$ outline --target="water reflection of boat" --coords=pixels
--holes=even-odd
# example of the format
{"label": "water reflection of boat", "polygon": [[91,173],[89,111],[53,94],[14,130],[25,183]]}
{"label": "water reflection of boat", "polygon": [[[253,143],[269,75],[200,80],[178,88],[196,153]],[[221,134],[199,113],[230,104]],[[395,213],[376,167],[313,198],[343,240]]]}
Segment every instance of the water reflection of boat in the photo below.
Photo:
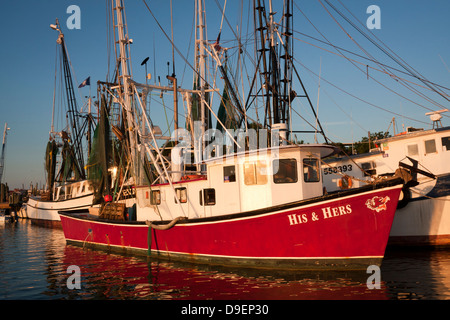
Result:
{"label": "water reflection of boat", "polygon": [[[221,266],[202,265],[177,262],[165,262],[121,255],[108,254],[104,252],[87,250],[76,246],[67,245],[64,251],[64,266],[76,265],[80,266],[82,285],[84,298],[122,299],[129,300],[133,299],[160,300],[241,300],[344,300],[348,299],[377,300],[387,299],[385,286],[382,282],[381,289],[371,290],[366,287],[367,273],[363,271],[329,272],[290,272],[262,270],[250,268],[229,268]],[[88,291],[90,296],[85,296]]]}
{"label": "water reflection of boat", "polygon": [[386,255],[385,263],[381,269],[382,279],[384,283],[390,299],[403,300],[447,300],[450,296],[450,253],[446,248],[424,247],[419,249],[411,247],[390,247]]}

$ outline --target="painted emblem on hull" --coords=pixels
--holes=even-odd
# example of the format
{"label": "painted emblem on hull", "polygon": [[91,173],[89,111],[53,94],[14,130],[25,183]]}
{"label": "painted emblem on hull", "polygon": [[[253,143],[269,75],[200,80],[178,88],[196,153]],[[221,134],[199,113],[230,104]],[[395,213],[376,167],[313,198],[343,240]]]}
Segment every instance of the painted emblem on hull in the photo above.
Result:
{"label": "painted emblem on hull", "polygon": [[366,204],[367,208],[368,208],[377,212],[379,212],[383,210],[387,210],[387,206],[386,203],[391,199],[387,196],[383,197],[375,196],[371,199],[368,199],[365,204]]}

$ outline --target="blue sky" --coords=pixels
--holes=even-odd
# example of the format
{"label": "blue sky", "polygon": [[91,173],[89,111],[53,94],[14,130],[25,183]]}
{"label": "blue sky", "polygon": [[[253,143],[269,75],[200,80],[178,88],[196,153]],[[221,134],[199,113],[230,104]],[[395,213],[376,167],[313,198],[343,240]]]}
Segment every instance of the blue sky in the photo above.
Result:
{"label": "blue sky", "polygon": [[[92,91],[94,96],[96,80],[105,80],[108,68],[106,0],[15,0],[2,3],[0,22],[3,38],[0,53],[0,129],[7,121],[9,128],[4,177],[2,182],[7,182],[10,187],[27,187],[32,183],[44,183],[44,153],[51,124],[57,32],[48,27],[58,18],[62,26],[74,71],[76,86],[87,77],[91,77]],[[417,90],[422,90],[435,101],[437,105],[414,94],[384,74],[370,70],[369,74],[385,86],[374,82],[347,60],[304,42],[311,42],[335,53],[333,48],[307,38],[304,34],[323,40],[323,35],[336,45],[359,54],[364,54],[326,12],[322,4],[330,10],[324,0],[295,0],[294,12],[296,36],[300,41],[295,42],[295,59],[302,64],[297,66],[313,103],[317,104],[319,69],[321,76],[320,96],[318,111],[321,122],[330,140],[345,142],[357,141],[368,132],[386,131],[393,116],[400,125],[429,128],[429,121],[425,114],[428,110],[423,107],[438,110],[449,107],[449,102],[417,85]],[[450,2],[446,0],[419,1],[395,0],[343,0],[331,2],[344,11],[343,3],[364,25],[369,16],[366,12],[367,6],[376,5],[381,9],[381,29],[371,31],[397,54],[429,80],[445,87],[450,88],[450,18]],[[134,77],[138,81],[144,82],[144,69],[140,64],[144,58],[149,57],[148,72],[160,77],[164,83],[167,72],[167,62],[172,60],[170,44],[162,34],[143,2],[139,0],[127,0],[126,5],[128,30],[133,42],[131,53]],[[174,40],[181,52],[187,52],[193,21],[193,0],[173,0]],[[224,0],[206,0],[208,39],[216,39],[220,27],[221,15],[218,6],[223,6]],[[170,34],[170,0],[146,0],[148,5],[166,31]],[[333,12],[344,29],[351,33],[355,40],[388,66],[399,67],[359,35]],[[66,21],[72,15],[65,12],[70,5],[77,5],[81,10],[81,29],[67,30]],[[175,64],[178,78],[182,85],[190,87],[192,72],[177,55]],[[226,14],[228,21],[235,29],[239,22],[239,0],[227,0]],[[82,107],[89,92],[88,87],[78,90],[78,105]],[[221,39],[224,43],[231,38],[231,32],[224,26]],[[155,112],[154,120],[163,126],[165,119],[161,113]],[[315,28],[299,13],[300,8],[311,21]],[[443,125],[450,125],[449,116],[443,118]],[[303,106],[299,106],[299,112],[310,112]],[[247,8],[250,1],[246,0],[243,7]],[[192,64],[192,45],[189,58]],[[394,115],[380,108],[398,113]],[[306,141],[310,138],[298,136]],[[277,6],[281,1],[273,1]]]}

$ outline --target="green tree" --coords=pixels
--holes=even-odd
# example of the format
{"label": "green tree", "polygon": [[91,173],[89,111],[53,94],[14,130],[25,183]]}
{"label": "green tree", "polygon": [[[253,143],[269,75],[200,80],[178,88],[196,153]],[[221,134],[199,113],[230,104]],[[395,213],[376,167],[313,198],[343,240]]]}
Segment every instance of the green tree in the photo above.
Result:
{"label": "green tree", "polygon": [[[361,140],[355,143],[354,144],[354,149],[356,154],[366,153],[370,151],[370,149],[374,148],[377,146],[375,144],[376,140],[382,139],[392,136],[387,132],[379,131],[381,132],[370,133],[366,136],[361,138]],[[370,139],[369,141],[369,137],[370,135]]]}

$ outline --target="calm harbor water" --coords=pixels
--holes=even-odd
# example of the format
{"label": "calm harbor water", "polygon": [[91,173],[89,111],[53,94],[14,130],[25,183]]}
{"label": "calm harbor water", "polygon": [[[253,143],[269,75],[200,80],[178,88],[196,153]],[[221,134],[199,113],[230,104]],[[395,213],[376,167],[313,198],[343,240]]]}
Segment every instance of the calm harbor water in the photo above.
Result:
{"label": "calm harbor water", "polygon": [[[32,225],[28,220],[20,220],[16,223],[0,225],[0,300],[198,300],[400,300],[450,300],[450,250],[389,250],[381,268],[381,289],[368,289],[366,283],[369,274],[364,271],[356,272],[315,272],[311,273],[293,272],[286,273],[240,269],[235,269],[159,261],[120,255],[86,249],[66,244],[62,230],[44,228]],[[80,288],[70,288],[72,272],[67,273],[70,266],[78,266],[80,271]]]}

